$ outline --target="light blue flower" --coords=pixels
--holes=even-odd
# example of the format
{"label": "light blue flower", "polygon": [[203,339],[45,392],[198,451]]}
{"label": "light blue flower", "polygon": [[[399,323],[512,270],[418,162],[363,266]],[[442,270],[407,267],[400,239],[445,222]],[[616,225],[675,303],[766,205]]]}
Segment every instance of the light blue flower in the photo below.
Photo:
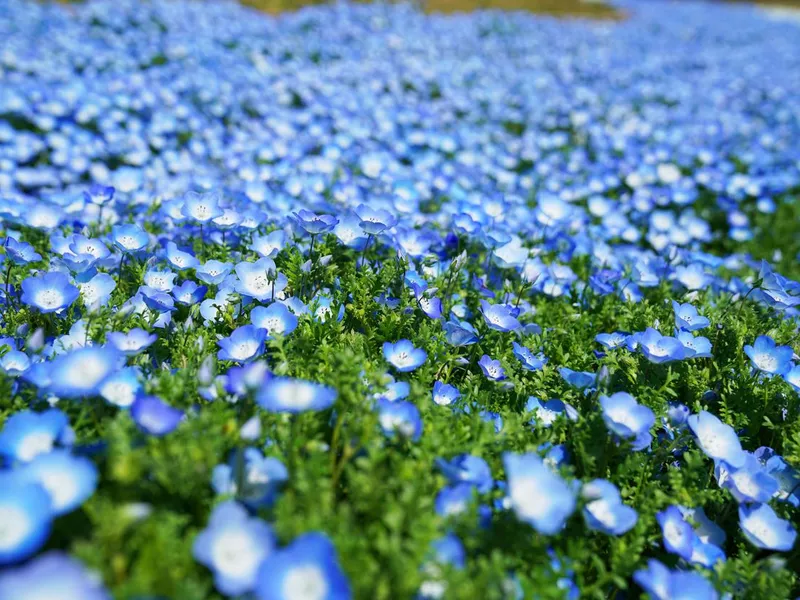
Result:
{"label": "light blue flower", "polygon": [[617,487],[609,481],[601,479],[597,479],[583,485],[581,492],[582,497],[586,500],[583,510],[583,515],[587,525],[591,529],[618,536],[625,533],[635,526],[638,518],[637,512],[632,508],[622,503],[621,496]]}
{"label": "light blue flower", "polygon": [[130,407],[130,414],[136,424],[147,434],[155,436],[163,436],[173,431],[184,418],[184,412],[171,406],[155,396],[140,394]]}
{"label": "light blue flower", "polygon": [[96,467],[88,458],[72,456],[67,449],[53,449],[52,451],[38,455],[22,467],[20,473],[26,479],[40,484],[50,496],[52,513],[56,515],[61,515],[71,512],[83,504],[94,492],[97,484],[98,474]]}
{"label": "light blue flower", "polygon": [[491,381],[501,381],[506,379],[505,371],[500,361],[491,359],[488,355],[483,355],[478,362],[478,364],[485,377]]}
{"label": "light blue flower", "polygon": [[462,454],[453,458],[449,461],[441,458],[437,458],[435,463],[441,472],[447,477],[451,484],[466,483],[475,486],[479,493],[486,493],[490,491],[493,486],[493,478],[488,464],[483,458],[469,454]]}
{"label": "light blue flower", "polygon": [[740,504],[739,509],[740,525],[745,538],[758,548],[786,552],[793,548],[797,534],[790,522],[780,518],[768,504]]}
{"label": "light blue flower", "polygon": [[662,335],[656,330],[652,328],[647,328],[645,332],[640,335],[637,340],[639,349],[649,361],[658,364],[679,360],[681,360],[686,357],[686,351],[682,343],[676,338]]}
{"label": "light blue flower", "polygon": [[256,401],[263,408],[271,412],[301,413],[310,410],[324,410],[332,406],[338,394],[334,388],[310,381],[285,377],[274,377],[266,382],[256,395]]}
{"label": "light blue flower", "polygon": [[732,427],[723,423],[714,415],[706,411],[688,416],[687,422],[695,437],[697,444],[706,455],[714,460],[722,460],[737,469],[745,464],[746,455],[742,449],[741,442]]}
{"label": "light blue flower", "polygon": [[24,410],[13,414],[8,418],[0,431],[0,455],[10,461],[29,462],[39,455],[49,453],[57,443],[63,443],[70,440],[71,432],[66,415],[58,409],[50,409],[40,413]]}
{"label": "light blue flower", "polygon": [[666,509],[656,514],[656,518],[662,531],[664,545],[666,550],[679,556],[687,560],[691,560],[696,535],[691,525],[685,521],[681,512],[677,506],[671,506]]}
{"label": "light blue flower", "polygon": [[48,391],[60,397],[69,398],[76,398],[97,395],[104,381],[118,370],[124,362],[124,358],[120,352],[111,346],[85,346],[68,352],[58,356],[50,363],[48,368],[49,380]]}
{"label": "light blue flower", "polygon": [[681,304],[675,301],[672,301],[676,327],[680,330],[684,331],[693,332],[708,327],[710,323],[709,319],[698,314],[697,310],[692,304]]}
{"label": "light blue flower", "polygon": [[385,359],[400,372],[409,372],[415,370],[427,361],[427,354],[424,349],[416,348],[408,339],[402,339],[394,343],[386,342],[383,345],[383,354]]}
{"label": "light blue flower", "polygon": [[682,571],[671,571],[660,562],[652,559],[648,561],[648,568],[636,571],[633,576],[634,581],[648,593],[651,600],[718,600],[718,595],[711,583],[698,573]]}
{"label": "light blue flower", "polygon": [[126,332],[108,332],[106,335],[106,341],[126,356],[134,356],[139,354],[144,351],[157,341],[158,336],[150,333],[140,328],[134,328]]}
{"label": "light blue flower", "polygon": [[273,457],[266,457],[256,448],[249,447],[242,450],[237,450],[233,452],[228,463],[218,465],[212,470],[211,484],[217,494],[229,494],[235,496],[246,505],[254,509],[266,506],[271,506],[277,497],[279,491],[289,477],[288,470],[281,461]]}
{"label": "light blue flower", "polygon": [[235,290],[242,295],[264,302],[275,299],[275,294],[282,291],[288,283],[286,276],[277,272],[275,262],[269,258],[261,258],[257,261],[252,263],[248,262],[241,262],[236,265],[235,269],[238,280],[235,285]]}
{"label": "light blue flower", "polygon": [[251,325],[244,325],[235,329],[228,338],[221,338],[217,343],[220,348],[218,355],[219,360],[228,360],[242,363],[251,361],[259,357],[263,352],[264,348],[264,344],[267,334],[267,330]]}
{"label": "light blue flower", "polygon": [[516,342],[512,342],[513,353],[520,362],[523,368],[529,371],[537,371],[542,369],[547,362],[547,358],[541,353],[534,355],[532,351],[526,347],[522,346]]}
{"label": "light blue flower", "polygon": [[481,300],[481,310],[486,325],[491,329],[502,332],[511,332],[520,328],[521,324],[516,318],[511,307],[501,304],[489,304],[486,300]]}
{"label": "light blue flower", "polygon": [[461,394],[457,388],[449,384],[447,384],[437,380],[434,384],[432,395],[434,403],[441,406],[447,406],[451,405],[461,397]]}
{"label": "light blue flower", "polygon": [[423,425],[419,411],[413,403],[401,400],[392,401],[382,398],[377,401],[376,406],[380,427],[388,437],[394,437],[398,434],[413,441],[417,441],[421,437]]}
{"label": "light blue flower", "polygon": [[744,345],[744,353],[750,358],[753,368],[768,375],[781,375],[790,370],[793,366],[791,362],[793,351],[790,346],[778,346],[772,338],[763,335],[757,337],[753,345]]}
{"label": "light blue flower", "polygon": [[745,451],[745,460],[742,466],[736,468],[728,464],[723,460],[718,461],[715,468],[715,475],[720,487],[729,490],[739,503],[767,502],[778,492],[779,486],[778,481],[766,472],[763,466],[753,454]]}
{"label": "light blue flower", "polygon": [[67,276],[59,272],[50,272],[34,277],[29,277],[21,282],[22,293],[21,300],[23,304],[33,307],[43,313],[59,312],[68,307],[77,299],[80,293]]}
{"label": "light blue flower", "polygon": [[254,326],[266,330],[269,338],[279,335],[287,335],[293,332],[296,328],[298,324],[298,318],[283,304],[276,302],[266,307],[259,306],[254,308],[250,315],[251,322]]}
{"label": "light blue flower", "polygon": [[599,400],[603,413],[603,418],[609,430],[620,438],[632,441],[632,450],[641,450],[649,446],[652,440],[652,435],[648,432],[655,422],[655,416],[652,410],[648,407],[638,404],[632,396],[625,392],[618,392],[610,396],[601,396]]}
{"label": "light blue flower", "polygon": [[51,551],[23,565],[0,574],[0,598],[7,599],[46,600],[50,599],[67,600],[111,600],[111,594],[105,590],[100,580],[75,559],[58,551]]}
{"label": "light blue flower", "polygon": [[[50,496],[40,483],[15,471],[0,471],[0,565],[9,565],[28,558],[42,547],[49,537],[53,518]],[[2,596],[5,576],[0,573],[0,598],[25,598],[25,594],[18,596]]]}

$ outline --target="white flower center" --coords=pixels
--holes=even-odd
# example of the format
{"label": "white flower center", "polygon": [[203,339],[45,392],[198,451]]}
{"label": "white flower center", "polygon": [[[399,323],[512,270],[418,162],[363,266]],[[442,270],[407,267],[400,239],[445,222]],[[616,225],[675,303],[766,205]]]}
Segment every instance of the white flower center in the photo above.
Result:
{"label": "white flower center", "polygon": [[286,600],[322,600],[328,596],[328,583],[322,570],[315,565],[308,565],[292,569],[285,577],[282,588],[283,596]]}

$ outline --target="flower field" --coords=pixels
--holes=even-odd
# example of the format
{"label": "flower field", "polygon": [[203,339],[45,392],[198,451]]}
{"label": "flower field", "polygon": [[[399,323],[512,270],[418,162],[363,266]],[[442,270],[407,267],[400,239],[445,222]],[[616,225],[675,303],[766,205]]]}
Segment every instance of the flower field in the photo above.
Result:
{"label": "flower field", "polygon": [[624,20],[561,20],[519,12],[426,14],[408,4],[334,4],[273,16],[231,2],[98,0],[69,5],[0,1],[0,600],[164,600],[529,599],[778,600],[800,597],[800,145],[800,23],[747,5],[683,2],[614,2]]}

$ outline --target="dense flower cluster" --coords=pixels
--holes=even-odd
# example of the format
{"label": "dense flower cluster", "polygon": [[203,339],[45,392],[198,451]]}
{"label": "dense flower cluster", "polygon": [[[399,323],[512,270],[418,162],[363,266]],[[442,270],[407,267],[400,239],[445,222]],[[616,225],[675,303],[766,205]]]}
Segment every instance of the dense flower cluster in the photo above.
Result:
{"label": "dense flower cluster", "polygon": [[800,592],[797,524],[800,517],[800,107],[800,28],[749,8],[707,4],[619,3],[629,18],[619,22],[563,22],[515,12],[427,16],[409,5],[331,5],[271,18],[229,2],[100,0],[69,6],[0,0],[0,270],[0,599],[145,597],[309,600],[361,598],[598,598],[646,595],[652,599],[787,598]]}

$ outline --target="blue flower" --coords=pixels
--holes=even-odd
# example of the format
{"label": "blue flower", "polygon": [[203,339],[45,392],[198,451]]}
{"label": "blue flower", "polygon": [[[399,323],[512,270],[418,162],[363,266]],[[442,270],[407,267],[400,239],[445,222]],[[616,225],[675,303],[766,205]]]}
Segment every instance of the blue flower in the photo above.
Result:
{"label": "blue flower", "polygon": [[687,422],[695,437],[697,444],[706,455],[714,460],[723,460],[735,469],[744,465],[747,456],[742,449],[741,442],[732,427],[723,423],[714,415],[706,411],[688,416]]}
{"label": "blue flower", "polygon": [[241,295],[253,298],[260,301],[274,300],[275,294],[283,290],[288,283],[286,276],[277,272],[275,262],[269,258],[261,258],[257,261],[252,263],[246,262],[241,262],[236,265],[235,269],[237,277],[235,288]]}
{"label": "blue flower", "polygon": [[50,409],[41,413],[25,410],[12,414],[6,421],[0,433],[0,455],[11,461],[29,462],[39,455],[50,452],[57,443],[67,440],[71,435],[67,417],[63,412],[57,409]]}
{"label": "blue flower", "polygon": [[40,454],[21,468],[21,476],[28,480],[40,484],[50,496],[52,513],[56,515],[66,514],[81,506],[94,492],[97,484],[98,474],[95,466],[88,458],[72,456],[67,449],[55,449],[48,453]]}
{"label": "blue flower", "polygon": [[324,410],[332,406],[338,394],[335,389],[321,384],[305,380],[286,377],[274,377],[266,382],[256,395],[256,401],[263,408],[272,412],[298,413],[310,410]]}
{"label": "blue flower", "polygon": [[0,356],[0,368],[10,377],[18,377],[24,374],[31,366],[31,359],[25,352],[14,350],[12,350]]}
{"label": "blue flower", "polygon": [[75,559],[60,552],[51,551],[15,569],[6,571],[0,574],[0,598],[7,599],[45,600],[58,598],[60,600],[111,600],[112,596],[104,589],[100,580]]}
{"label": "blue flower", "polygon": [[265,340],[268,332],[264,329],[255,327],[254,325],[244,325],[235,329],[228,338],[221,339],[217,342],[220,348],[218,355],[219,360],[229,360],[242,363],[251,361],[258,357],[263,353]]}
{"label": "blue flower", "polygon": [[462,396],[458,389],[451,385],[437,380],[434,384],[432,395],[434,403],[441,406],[449,406],[458,400]]}
{"label": "blue flower", "polygon": [[738,468],[730,466],[723,460],[716,462],[715,475],[720,487],[729,490],[739,503],[767,502],[778,492],[779,486],[778,481],[766,472],[765,468],[754,455],[746,452],[744,464]]}
{"label": "blue flower", "polygon": [[7,237],[4,245],[6,254],[13,263],[20,266],[40,261],[42,258],[29,243],[23,241],[19,241],[11,236]]}
{"label": "blue flower", "polygon": [[448,479],[451,484],[463,483],[467,483],[476,487],[479,493],[486,493],[490,491],[494,483],[489,466],[484,459],[470,454],[463,454],[455,457],[449,461],[438,457],[435,462],[437,466]]}
{"label": "blue flower", "polygon": [[262,236],[254,236],[251,245],[251,249],[261,256],[274,259],[285,246],[287,237],[285,232],[279,229]]}
{"label": "blue flower", "polygon": [[740,504],[739,509],[739,515],[740,525],[745,538],[758,548],[786,552],[793,548],[797,534],[789,521],[780,518],[768,504]]}
{"label": "blue flower", "polygon": [[744,353],[750,358],[754,369],[769,375],[781,375],[790,370],[793,366],[791,361],[794,350],[789,346],[777,346],[774,340],[768,336],[758,336],[753,345],[744,345]]}
{"label": "blue flower", "polygon": [[441,565],[450,565],[461,570],[465,565],[466,557],[466,552],[462,543],[455,534],[450,533],[431,542],[431,548],[432,560]]}
{"label": "blue flower", "polygon": [[149,236],[141,227],[131,224],[127,224],[113,227],[110,238],[113,245],[123,253],[135,253],[144,250],[147,246],[149,242]]}
{"label": "blue flower", "polygon": [[591,529],[600,531],[610,535],[621,535],[633,528],[637,521],[638,515],[634,509],[622,503],[621,496],[617,487],[609,481],[601,479],[597,479],[583,485],[581,494],[586,501],[583,510],[583,515],[587,525]]}
{"label": "blue flower", "polygon": [[444,488],[438,493],[434,503],[436,512],[439,516],[448,517],[463,514],[467,511],[475,495],[475,489],[472,485],[465,483],[459,483]]}
{"label": "blue flower", "polygon": [[513,313],[512,308],[502,304],[490,304],[485,300],[481,300],[481,312],[488,327],[491,329],[502,332],[511,332],[518,329],[522,326]]}
{"label": "blue flower", "polygon": [[695,358],[712,357],[712,347],[710,342],[707,338],[700,336],[695,337],[690,331],[676,331],[676,339],[682,344],[685,353],[683,358]]}
{"label": "blue flower", "polygon": [[522,346],[516,342],[512,342],[513,352],[514,356],[519,360],[523,368],[530,371],[542,370],[547,361],[542,352],[535,356],[532,351],[526,347]]}
{"label": "blue flower", "polygon": [[222,216],[224,212],[220,205],[221,198],[217,192],[198,193],[189,191],[184,195],[183,200],[182,215],[195,221],[201,224],[207,223],[218,217]]}
{"label": "blue flower", "polygon": [[265,457],[257,448],[247,448],[233,452],[228,463],[215,466],[212,472],[211,484],[216,493],[234,495],[246,505],[254,509],[266,506],[271,506],[277,497],[279,490],[288,479],[289,475],[287,469],[281,461],[273,457]]}
{"label": "blue flower", "polygon": [[97,395],[104,381],[119,369],[124,358],[119,351],[112,347],[88,346],[70,351],[55,358],[50,364],[48,369],[49,379],[48,391],[60,397],[69,398],[87,397]]}
{"label": "blue flower", "polygon": [[576,503],[575,492],[571,486],[548,468],[537,454],[520,454],[504,453],[503,457],[511,505],[518,518],[530,524],[540,533],[547,535],[555,534],[562,529],[567,519],[575,509]]}
{"label": "blue flower", "polygon": [[194,255],[187,251],[180,250],[175,242],[171,241],[167,243],[166,252],[166,257],[171,266],[181,271],[189,269],[194,269],[198,267],[200,263],[198,259]]}
{"label": "blue flower", "polygon": [[268,340],[277,335],[287,335],[293,332],[296,328],[298,324],[298,318],[283,304],[276,302],[266,307],[255,307],[250,314],[251,322],[254,326],[267,330]]}
{"label": "blue flower", "polygon": [[126,333],[118,332],[110,332],[106,334],[106,341],[126,356],[134,356],[144,351],[158,339],[157,335],[149,333],[141,328],[134,328]]}
{"label": "blue flower", "polygon": [[60,311],[70,306],[78,297],[80,293],[77,287],[72,284],[67,276],[59,272],[49,272],[42,275],[28,278],[22,281],[22,295],[21,300],[23,304],[33,307],[43,313],[51,313]]}
{"label": "blue flower", "polygon": [[116,282],[108,273],[98,273],[87,281],[78,280],[78,284],[83,303],[88,310],[93,312],[107,305],[110,299],[111,294],[116,287]]}
{"label": "blue flower", "polygon": [[269,525],[260,519],[249,515],[245,509],[234,501],[228,501],[216,506],[211,515],[207,528],[200,532],[193,542],[193,554],[196,560],[213,571],[215,587],[223,594],[231,596],[238,596],[252,591],[255,587],[260,564],[274,552],[275,538]]}
{"label": "blue flower", "polygon": [[672,304],[677,328],[684,331],[693,332],[707,327],[710,323],[709,319],[698,314],[697,310],[692,304],[681,304],[672,300]]}
{"label": "blue flower", "polygon": [[601,396],[599,400],[603,413],[603,418],[609,430],[621,438],[631,440],[633,450],[641,450],[649,446],[652,440],[652,435],[648,432],[655,422],[655,416],[652,410],[648,407],[638,404],[632,396],[625,392],[618,392],[610,396]]}
{"label": "blue flower", "polygon": [[647,592],[652,600],[718,600],[718,595],[712,585],[700,573],[679,571],[671,571],[660,562],[652,559],[648,561],[648,568],[636,571],[633,576],[635,582]]}
{"label": "blue flower", "polygon": [[[223,281],[233,269],[233,265],[227,262],[223,262],[216,260],[210,260],[196,267],[195,271],[198,278],[203,282],[209,285],[220,285]],[[257,263],[248,263],[252,265]]]}
{"label": "blue flower", "polygon": [[470,345],[478,342],[478,336],[476,331],[472,325],[466,321],[462,321],[456,318],[453,318],[443,326],[448,343],[454,346],[458,347]]}
{"label": "blue flower", "polygon": [[681,512],[677,506],[671,506],[666,509],[656,514],[656,518],[662,531],[664,545],[667,551],[678,555],[687,560],[691,559],[695,537],[694,531],[689,523],[685,521]]}
{"label": "blue flower", "polygon": [[560,367],[559,372],[562,378],[570,385],[580,390],[590,388],[596,385],[596,374],[589,372],[585,372],[575,371],[566,367]]}
{"label": "blue flower", "polygon": [[485,376],[491,381],[501,381],[506,379],[505,371],[501,364],[500,360],[493,360],[487,355],[483,355],[478,362],[479,367]]}
{"label": "blue flower", "polygon": [[380,209],[372,208],[364,204],[360,204],[354,211],[360,220],[359,224],[363,231],[369,235],[378,235],[387,229],[391,229],[397,222],[397,218],[387,211]]}
{"label": "blue flower", "polygon": [[624,345],[629,335],[629,334],[621,332],[614,332],[612,333],[603,333],[599,334],[594,338],[597,342],[609,350],[618,348]]}
{"label": "blue flower", "polygon": [[526,400],[525,411],[535,413],[531,424],[540,424],[545,427],[550,427],[559,416],[564,416],[572,421],[577,421],[579,414],[577,410],[571,405],[559,399],[553,399],[543,402],[538,398],[531,396]]}
{"label": "blue flower", "polygon": [[334,546],[323,533],[311,532],[297,537],[291,544],[284,548],[273,552],[262,562],[258,570],[255,592],[257,600],[294,600],[298,598],[312,598],[316,600],[351,600],[352,594],[348,579],[340,567]]}
{"label": "blue flower", "polygon": [[105,379],[98,390],[99,394],[109,403],[122,408],[126,408],[131,406],[142,388],[142,383],[140,382],[141,374],[140,370],[136,367],[125,367]]}
{"label": "blue flower", "polygon": [[673,337],[664,336],[656,330],[652,328],[647,328],[645,332],[640,335],[637,340],[639,349],[649,361],[658,364],[679,360],[683,359],[686,355],[686,350],[679,340]]}
{"label": "blue flower", "polygon": [[404,400],[394,401],[381,398],[376,403],[380,427],[388,437],[393,437],[398,434],[416,442],[421,436],[423,425],[419,411],[415,405]]}
{"label": "blue flower", "polygon": [[318,215],[302,208],[300,211],[293,213],[293,217],[298,226],[311,235],[315,235],[331,231],[338,222],[338,219],[330,215]]}
{"label": "blue flower", "polygon": [[163,436],[173,431],[184,417],[184,412],[167,404],[158,397],[140,394],[130,407],[130,415],[142,431],[150,435],[157,436]]}
{"label": "blue flower", "polygon": [[400,372],[409,372],[415,370],[427,361],[427,354],[424,349],[415,348],[412,343],[406,339],[402,339],[394,343],[386,342],[383,345],[383,354],[385,359]]}
{"label": "blue flower", "polygon": [[182,284],[176,287],[171,291],[176,303],[187,306],[192,306],[203,300],[208,290],[207,286],[198,284],[191,280],[185,280]]}
{"label": "blue flower", "polygon": [[[53,516],[49,494],[38,482],[26,477],[16,471],[0,471],[0,565],[12,564],[27,558],[40,549],[49,537]],[[24,594],[19,596],[3,595],[4,575],[0,574],[0,598],[25,598]]]}

